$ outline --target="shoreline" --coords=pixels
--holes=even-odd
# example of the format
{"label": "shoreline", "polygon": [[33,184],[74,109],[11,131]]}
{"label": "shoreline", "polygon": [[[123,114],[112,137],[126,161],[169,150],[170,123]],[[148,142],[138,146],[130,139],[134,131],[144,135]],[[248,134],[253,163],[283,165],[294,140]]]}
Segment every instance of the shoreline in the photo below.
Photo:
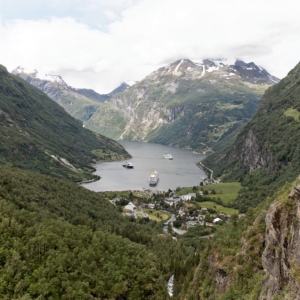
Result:
{"label": "shoreline", "polygon": [[197,165],[199,166],[199,168],[203,170],[208,176],[209,180],[213,181],[214,180],[213,177],[213,170],[212,170],[207,167],[200,161]]}

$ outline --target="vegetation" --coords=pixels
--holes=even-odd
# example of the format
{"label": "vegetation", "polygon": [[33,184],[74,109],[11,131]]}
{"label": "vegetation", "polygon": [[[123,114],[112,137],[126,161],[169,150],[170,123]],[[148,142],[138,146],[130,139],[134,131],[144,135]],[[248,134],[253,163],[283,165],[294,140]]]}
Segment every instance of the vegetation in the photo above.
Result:
{"label": "vegetation", "polygon": [[0,199],[1,230],[0,293],[1,299],[108,299],[123,297],[127,299],[167,299],[165,284],[158,267],[159,263],[156,257],[144,246],[133,243],[116,235],[93,230],[85,226],[75,226],[63,221],[41,218],[35,213],[30,213],[25,210],[16,210],[4,200]]}
{"label": "vegetation", "polygon": [[[168,299],[166,284],[171,275],[174,274],[174,299],[205,300],[258,299],[266,275],[261,258],[266,244],[266,212],[274,201],[296,215],[296,205],[287,197],[293,185],[298,184],[300,179],[292,182],[299,175],[300,147],[298,144],[300,130],[296,111],[300,111],[300,65],[291,71],[285,80],[267,91],[263,102],[253,120],[246,125],[234,147],[210,156],[204,163],[218,175],[229,182],[216,185],[199,186],[176,191],[185,194],[194,191],[197,196],[184,206],[192,218],[196,206],[208,207],[208,220],[218,211],[230,214],[229,223],[224,222],[221,227],[196,226],[189,229],[183,236],[177,236],[177,241],[162,232],[164,217],[161,212],[152,210],[152,215],[157,217],[157,222],[148,218],[139,218],[126,217],[120,212],[122,206],[135,198],[138,203],[144,196],[130,191],[127,192],[94,193],[79,186],[73,182],[83,175],[88,178],[88,163],[101,153],[108,159],[108,152],[99,146],[92,133],[86,133],[76,120],[66,118],[59,107],[53,112],[48,99],[39,96],[22,82],[14,79],[4,69],[0,69],[0,299]],[[249,154],[245,146],[250,131],[252,135],[252,150],[266,160],[260,160],[260,167],[242,158]],[[52,155],[63,157],[76,166],[80,176],[70,176],[75,172],[65,167],[62,170],[57,160],[46,161]],[[218,103],[218,106],[231,111],[243,106],[242,101],[231,105]],[[66,132],[66,141],[52,122],[52,117],[61,116],[61,119],[55,120]],[[298,268],[286,271],[299,281]],[[157,205],[163,205],[161,194],[152,197]],[[91,144],[80,152],[83,141],[89,142],[88,136],[91,134]],[[288,292],[284,281],[278,299]],[[81,135],[87,135],[72,147],[72,138],[76,141]],[[178,219],[172,223],[179,228],[183,221]],[[109,202],[113,198],[120,198],[116,206]],[[167,106],[176,104],[174,99],[168,98]],[[116,151],[111,156],[112,160],[123,153]],[[247,213],[241,217],[237,213],[239,210]],[[159,88],[153,90],[153,96],[159,93]],[[291,236],[288,230],[284,244]],[[183,97],[185,89],[181,87],[179,91]],[[50,111],[47,115],[42,108],[44,106]],[[38,173],[42,170],[52,176]],[[73,135],[67,134],[73,128]]]}
{"label": "vegetation", "polygon": [[[245,127],[239,135],[234,145],[225,150],[216,153],[205,159],[204,164],[214,170],[214,176],[222,176],[222,180],[226,181],[239,180],[242,186],[237,199],[235,207],[244,213],[250,207],[255,207],[269,195],[272,195],[276,190],[287,182],[291,182],[299,174],[300,164],[300,146],[298,142],[300,138],[300,123],[296,116],[300,113],[300,87],[299,83],[300,71],[300,64],[298,64],[288,75],[277,84],[267,90],[264,95],[263,100],[256,114],[253,118]],[[246,147],[246,143],[251,137],[253,144],[251,151]],[[256,158],[260,159],[255,163]]]}
{"label": "vegetation", "polygon": [[[53,101],[40,91],[16,76],[10,75],[4,67],[0,65],[0,124],[1,128],[0,133],[0,164],[10,163],[21,168],[36,171],[59,178],[67,178],[73,181],[80,181],[95,178],[91,173],[93,170],[90,163],[103,159],[110,160],[117,156],[119,157],[129,156],[121,145],[101,135],[96,135],[83,127],[81,122],[75,119],[66,113],[63,108]],[[97,152],[92,153],[92,150],[102,150]]]}
{"label": "vegetation", "polygon": [[121,297],[128,299],[167,299],[166,284],[169,277],[177,270],[175,287],[178,293],[184,278],[182,274],[191,274],[198,263],[198,257],[194,256],[195,250],[202,245],[198,242],[188,243],[176,242],[168,236],[162,234],[162,222],[158,223],[147,219],[135,219],[124,217],[115,206],[108,201],[104,193],[95,193],[70,182],[9,166],[0,166],[0,223],[1,231],[0,262],[0,294],[2,299],[12,299],[24,297],[30,299],[63,299],[68,297],[72,299],[91,299],[95,297],[99,299],[114,299]]}
{"label": "vegetation", "polygon": [[169,214],[166,213],[162,211],[155,210],[155,211],[151,209],[143,209],[144,212],[148,214],[150,219],[160,222],[161,221],[165,221],[169,219],[170,218]]}
{"label": "vegetation", "polygon": [[200,207],[211,208],[212,208],[218,213],[223,213],[229,215],[237,214],[238,212],[239,211],[233,208],[224,207],[224,206],[214,203],[216,202],[210,201],[202,201],[204,202],[199,202]]}

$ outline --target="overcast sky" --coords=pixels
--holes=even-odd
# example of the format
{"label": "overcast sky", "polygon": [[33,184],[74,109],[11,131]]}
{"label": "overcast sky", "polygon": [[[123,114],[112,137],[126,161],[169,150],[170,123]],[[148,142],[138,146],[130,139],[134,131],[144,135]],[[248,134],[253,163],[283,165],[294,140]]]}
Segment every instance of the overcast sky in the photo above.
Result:
{"label": "overcast sky", "polygon": [[205,58],[238,58],[248,62],[252,61],[265,68],[273,75],[282,78],[300,61],[300,0],[144,0],[0,0],[0,63],[10,71],[19,66],[36,69],[41,73],[61,75],[68,85],[79,88],[91,88],[100,93],[108,93],[122,82],[130,80],[140,80],[151,72],[164,65],[185,58],[197,60]]}

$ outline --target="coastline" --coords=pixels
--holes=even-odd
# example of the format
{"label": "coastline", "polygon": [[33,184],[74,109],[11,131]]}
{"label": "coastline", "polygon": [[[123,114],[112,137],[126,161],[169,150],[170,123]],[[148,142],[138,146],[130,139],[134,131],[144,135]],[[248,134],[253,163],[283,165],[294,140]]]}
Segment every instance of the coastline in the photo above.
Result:
{"label": "coastline", "polygon": [[213,177],[213,170],[212,170],[207,167],[200,161],[197,165],[208,175],[209,180],[213,181],[214,180]]}

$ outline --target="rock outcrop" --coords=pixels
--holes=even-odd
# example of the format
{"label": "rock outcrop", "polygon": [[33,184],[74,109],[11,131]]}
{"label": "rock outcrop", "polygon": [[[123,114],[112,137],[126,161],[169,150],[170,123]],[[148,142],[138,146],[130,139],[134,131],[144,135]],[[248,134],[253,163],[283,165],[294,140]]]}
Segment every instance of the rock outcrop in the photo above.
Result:
{"label": "rock outcrop", "polygon": [[290,194],[288,199],[279,200],[272,204],[269,209],[266,216],[266,224],[265,249],[262,256],[262,263],[266,274],[266,278],[262,285],[259,300],[271,300],[280,295],[282,299],[288,300],[295,299],[300,299],[300,250],[300,186],[295,186]]}

